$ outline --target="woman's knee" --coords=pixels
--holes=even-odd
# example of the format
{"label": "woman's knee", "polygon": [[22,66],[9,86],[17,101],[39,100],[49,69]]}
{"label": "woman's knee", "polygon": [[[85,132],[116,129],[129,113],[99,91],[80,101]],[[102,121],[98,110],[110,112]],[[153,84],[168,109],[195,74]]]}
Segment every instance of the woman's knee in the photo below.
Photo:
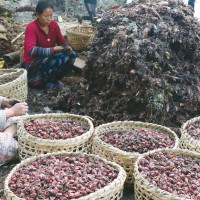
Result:
{"label": "woman's knee", "polygon": [[12,124],[12,125],[8,127],[3,131],[9,133],[12,135],[13,138],[16,134],[17,132],[17,124]]}
{"label": "woman's knee", "polygon": [[18,142],[14,139],[10,133],[6,132],[0,132],[0,147],[1,145],[0,152],[0,164],[2,164],[9,161],[17,158],[18,156]]}

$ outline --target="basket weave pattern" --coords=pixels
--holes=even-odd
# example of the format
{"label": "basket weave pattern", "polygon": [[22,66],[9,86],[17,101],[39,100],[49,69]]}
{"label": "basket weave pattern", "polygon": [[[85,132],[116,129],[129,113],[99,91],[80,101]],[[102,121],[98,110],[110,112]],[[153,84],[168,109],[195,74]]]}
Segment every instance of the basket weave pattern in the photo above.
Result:
{"label": "basket weave pattern", "polygon": [[[82,116],[65,113],[66,114],[39,114],[27,116],[22,117],[18,123],[17,126],[18,131],[19,153],[19,157],[21,160],[33,156],[47,153],[56,152],[64,150],[64,151],[81,152],[85,152],[87,153],[91,151],[91,142],[92,142],[91,138],[93,134],[94,130],[93,124],[89,118],[85,116]],[[27,122],[31,120],[58,121],[64,121],[71,120],[79,123],[80,124],[88,126],[89,130],[85,133],[83,135],[68,139],[62,140],[57,140],[43,139],[35,137],[30,134],[25,130],[24,125]]]}
{"label": "basket weave pattern", "polygon": [[[112,166],[119,171],[117,178],[112,182],[110,183],[105,187],[99,190],[84,197],[78,198],[78,200],[95,200],[99,199],[106,200],[114,199],[117,200],[121,200],[123,196],[123,192],[124,184],[126,178],[126,174],[122,167],[120,166],[115,163],[108,161],[95,155],[89,154],[84,154],[88,157],[91,157],[98,158],[103,162]],[[4,193],[6,197],[7,200],[25,200],[23,199],[18,197],[10,190],[8,186],[10,181],[12,177],[22,166],[27,165],[38,159],[50,156],[51,155],[55,156],[59,155],[63,155],[71,157],[78,156],[82,153],[80,153],[64,152],[63,150],[63,152],[49,153],[45,155],[41,155],[32,157],[22,161],[22,162],[12,169],[12,170],[5,180],[4,189]]]}
{"label": "basket weave pattern", "polygon": [[21,100],[26,100],[27,98],[28,91],[27,80],[27,71],[24,69],[1,69],[0,72],[0,95],[9,98],[15,98]]}
{"label": "basket weave pattern", "polygon": [[96,28],[95,27],[85,26],[78,26],[69,28],[67,30],[66,29],[68,41],[72,48],[76,51],[80,51],[88,48],[89,43],[93,38],[95,34],[96,30]]}
{"label": "basket weave pattern", "polygon": [[171,153],[174,155],[183,156],[194,157],[200,159],[200,154],[198,153],[192,152],[188,150],[178,149],[172,150],[174,149],[157,149],[159,150],[154,150],[141,155],[140,156],[136,162],[134,168],[134,172],[135,180],[134,185],[135,199],[138,200],[186,200],[185,198],[179,197],[166,191],[162,190],[155,186],[151,184],[145,179],[143,178],[138,170],[138,165],[139,161],[147,156],[155,153],[160,151],[162,152]]}
{"label": "basket weave pattern", "polygon": [[185,123],[182,125],[181,130],[180,147],[180,148],[185,149],[186,149],[200,153],[200,141],[196,139],[189,135],[189,133],[187,131],[187,127],[200,121],[200,117],[196,117],[194,118],[193,118],[189,120]]}
{"label": "basket weave pattern", "polygon": [[112,146],[112,145],[108,144],[101,140],[102,137],[107,133],[111,131],[132,131],[136,129],[140,129],[143,128],[160,132],[162,132],[171,136],[172,137],[174,141],[174,145],[173,149],[177,148],[179,143],[179,139],[173,131],[166,127],[159,125],[148,123],[130,121],[126,121],[122,122],[121,121],[117,122],[114,122],[101,125],[96,128],[95,127],[95,132],[93,140],[92,151],[93,154],[96,154],[107,159],[117,163],[123,167],[127,174],[126,184],[132,184],[134,181],[133,170],[134,172],[134,164],[137,159],[141,154],[137,153],[128,152],[124,151]]}

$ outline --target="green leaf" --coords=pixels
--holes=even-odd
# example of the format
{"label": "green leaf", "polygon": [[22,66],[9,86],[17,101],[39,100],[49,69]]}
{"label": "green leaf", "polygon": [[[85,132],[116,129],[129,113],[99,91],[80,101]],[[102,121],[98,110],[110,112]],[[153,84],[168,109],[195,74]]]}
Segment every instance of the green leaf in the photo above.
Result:
{"label": "green leaf", "polygon": [[168,59],[172,58],[171,57],[171,54],[169,52],[165,52],[167,60]]}
{"label": "green leaf", "polygon": [[168,93],[170,97],[171,96],[172,98],[173,94],[172,93]]}

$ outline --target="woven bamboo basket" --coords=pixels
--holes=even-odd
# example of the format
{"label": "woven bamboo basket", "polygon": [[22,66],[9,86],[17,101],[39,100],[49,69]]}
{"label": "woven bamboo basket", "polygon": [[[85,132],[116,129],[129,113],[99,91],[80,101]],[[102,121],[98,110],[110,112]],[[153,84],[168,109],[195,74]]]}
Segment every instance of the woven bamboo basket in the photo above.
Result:
{"label": "woven bamboo basket", "polygon": [[143,178],[138,170],[138,165],[139,161],[149,155],[151,155],[155,153],[160,151],[162,152],[171,153],[174,155],[181,156],[192,157],[200,159],[200,154],[195,152],[190,151],[185,149],[174,149],[176,150],[170,149],[160,149],[152,151],[151,151],[141,155],[140,156],[137,160],[134,167],[134,175],[135,179],[134,188],[135,196],[135,200],[187,200],[186,198],[180,197],[167,191],[160,189],[157,187],[151,184],[144,178]]}
{"label": "woven bamboo basket", "polygon": [[87,26],[76,26],[74,27],[68,28],[66,32],[67,34],[68,41],[70,45],[73,49],[73,50],[78,51],[84,50],[88,48],[89,43],[93,38],[95,34],[96,30],[96,28],[95,27]]}
{"label": "woven bamboo basket", "polygon": [[[40,114],[25,116],[21,117],[20,121],[18,122],[17,127],[19,147],[19,157],[21,160],[36,155],[48,153],[62,151],[83,152],[89,153],[91,150],[92,140],[92,136],[94,131],[94,127],[92,122],[87,116],[83,116],[65,113],[63,114],[57,114],[54,113],[50,114]],[[38,138],[33,136],[25,130],[24,124],[30,120],[34,120],[55,121],[66,121],[71,120],[76,122],[82,125],[87,125],[89,129],[90,130],[80,136],[78,136],[73,138],[62,140],[64,139],[56,140],[44,139]]]}
{"label": "woven bamboo basket", "polygon": [[180,147],[180,148],[185,149],[186,149],[200,153],[200,141],[196,139],[189,135],[189,134],[186,129],[187,129],[187,127],[193,124],[200,122],[200,117],[196,117],[194,118],[193,118],[189,120],[185,123],[184,123],[181,128],[181,132],[180,145],[179,143]]}
{"label": "woven bamboo basket", "polygon": [[[108,161],[96,155],[89,154],[85,154],[85,156],[89,157],[98,158],[103,162],[114,167],[114,168],[118,170],[118,175],[116,179],[103,188],[95,192],[83,197],[77,199],[80,200],[95,200],[99,199],[106,200],[114,199],[117,200],[121,200],[123,195],[123,193],[124,183],[126,178],[126,174],[122,167],[113,162]],[[32,157],[22,161],[22,162],[12,169],[12,170],[7,177],[5,181],[4,188],[4,193],[6,197],[7,200],[25,200],[22,198],[20,198],[15,195],[9,188],[9,183],[12,177],[22,166],[27,165],[33,162],[38,159],[50,156],[51,155],[57,156],[59,155],[63,155],[71,157],[79,156],[79,155],[83,153],[79,153],[67,152],[63,151],[61,152],[51,153],[45,154],[47,155],[41,154],[42,155]]]}
{"label": "woven bamboo basket", "polygon": [[144,128],[148,130],[150,130],[159,131],[169,135],[172,137],[174,141],[174,145],[173,149],[177,149],[179,142],[179,140],[177,136],[173,131],[168,128],[163,126],[150,123],[146,123],[133,121],[123,121],[125,122],[117,121],[119,122],[114,122],[101,125],[96,128],[95,127],[95,132],[93,140],[92,151],[93,154],[96,154],[107,159],[115,162],[123,167],[127,174],[126,184],[133,184],[134,180],[133,172],[134,168],[134,164],[137,159],[141,154],[136,152],[137,153],[128,152],[124,151],[112,146],[112,145],[106,143],[102,140],[101,139],[105,134],[111,131],[132,131],[136,129]]}
{"label": "woven bamboo basket", "polygon": [[27,82],[27,71],[24,69],[1,69],[0,72],[0,95],[9,98],[15,98],[21,100],[26,100],[27,98],[28,89]]}

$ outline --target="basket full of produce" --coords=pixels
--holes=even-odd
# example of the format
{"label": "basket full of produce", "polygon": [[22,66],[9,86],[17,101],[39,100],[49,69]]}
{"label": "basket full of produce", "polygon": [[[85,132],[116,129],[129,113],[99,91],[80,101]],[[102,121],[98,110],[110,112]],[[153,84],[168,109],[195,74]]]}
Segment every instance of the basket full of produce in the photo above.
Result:
{"label": "basket full of produce", "polygon": [[14,168],[6,178],[4,188],[5,195],[7,200],[23,200],[27,199],[31,200],[38,199],[64,200],[68,199],[91,200],[103,199],[108,200],[112,199],[121,200],[123,195],[123,191],[126,174],[122,167],[112,162],[106,160],[96,155],[79,153],[67,152],[63,151],[61,152],[57,152],[40,155],[24,160]]}
{"label": "basket full of produce", "polygon": [[0,69],[0,95],[9,98],[14,98],[22,100],[26,100],[27,98],[28,89],[27,82],[27,71],[24,69]]}
{"label": "basket full of produce", "polygon": [[181,129],[180,148],[186,149],[200,153],[200,117],[197,117],[193,118],[184,123],[181,128]]}
{"label": "basket full of produce", "polygon": [[179,143],[179,139],[173,131],[168,128],[163,126],[150,123],[146,123],[133,121],[117,121],[119,122],[114,122],[101,125],[95,128],[95,132],[93,140],[92,153],[93,153],[119,164],[124,168],[127,174],[127,178],[126,183],[130,184],[134,182],[133,169],[134,171],[134,164],[138,157],[142,154],[151,150],[162,148],[167,148],[176,149]]}
{"label": "basket full of produce", "polygon": [[48,153],[60,151],[65,150],[65,151],[80,152],[89,152],[91,149],[91,142],[94,129],[92,122],[87,116],[83,116],[65,113],[61,114],[51,113],[53,114],[40,114],[25,116],[21,118],[17,125],[18,136],[19,146],[19,155],[20,159],[24,159],[35,155]]}
{"label": "basket full of produce", "polygon": [[187,150],[179,149],[174,150],[170,149],[161,149],[159,150],[155,150],[144,154],[139,157],[135,164],[134,170],[135,182],[135,199],[140,200],[182,200],[191,199],[196,200],[200,199],[200,154],[198,153]]}
{"label": "basket full of produce", "polygon": [[76,51],[84,50],[88,48],[89,43],[93,38],[96,32],[96,28],[95,27],[87,26],[81,26],[77,25],[79,26],[71,27],[66,30],[67,36],[68,41],[72,48]]}

